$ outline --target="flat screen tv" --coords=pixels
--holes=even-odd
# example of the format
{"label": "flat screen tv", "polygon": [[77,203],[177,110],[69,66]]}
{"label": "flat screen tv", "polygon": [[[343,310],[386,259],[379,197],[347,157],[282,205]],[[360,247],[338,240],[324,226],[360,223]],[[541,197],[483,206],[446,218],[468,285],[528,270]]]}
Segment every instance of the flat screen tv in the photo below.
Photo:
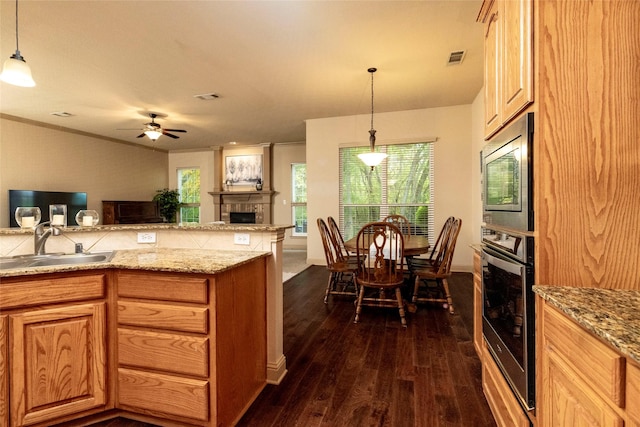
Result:
{"label": "flat screen tv", "polygon": [[67,204],[67,226],[77,225],[75,221],[76,214],[81,210],[87,209],[87,196],[86,192],[59,192],[43,191],[21,190],[9,190],[9,210],[10,227],[18,227],[15,217],[15,211],[17,207],[39,207],[42,215],[41,222],[49,221],[49,205],[56,204]]}

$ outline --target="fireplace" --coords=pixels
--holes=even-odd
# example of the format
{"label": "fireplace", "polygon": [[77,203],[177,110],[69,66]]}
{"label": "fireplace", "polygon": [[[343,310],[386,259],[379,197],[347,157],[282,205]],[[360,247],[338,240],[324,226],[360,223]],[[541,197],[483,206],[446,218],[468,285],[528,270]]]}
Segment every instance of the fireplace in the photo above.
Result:
{"label": "fireplace", "polygon": [[256,224],[256,212],[230,212],[229,215],[230,219],[230,223],[235,224]]}

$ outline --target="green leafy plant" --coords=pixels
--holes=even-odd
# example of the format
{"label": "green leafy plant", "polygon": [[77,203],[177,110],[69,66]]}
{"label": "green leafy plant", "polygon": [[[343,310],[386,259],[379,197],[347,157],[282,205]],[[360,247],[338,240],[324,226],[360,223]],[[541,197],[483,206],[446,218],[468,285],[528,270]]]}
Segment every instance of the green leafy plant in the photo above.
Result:
{"label": "green leafy plant", "polygon": [[162,190],[157,190],[157,193],[152,200],[158,202],[160,213],[164,218],[166,222],[172,223],[176,222],[176,214],[178,210],[181,205],[180,200],[180,195],[177,189],[173,190],[166,188]]}

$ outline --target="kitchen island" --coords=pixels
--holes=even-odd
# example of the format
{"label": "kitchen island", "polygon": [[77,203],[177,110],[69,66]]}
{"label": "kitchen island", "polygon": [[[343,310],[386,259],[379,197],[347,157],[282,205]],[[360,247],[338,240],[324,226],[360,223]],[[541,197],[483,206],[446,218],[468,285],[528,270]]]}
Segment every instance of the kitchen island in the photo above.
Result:
{"label": "kitchen island", "polygon": [[266,384],[266,288],[267,260],[272,256],[270,252],[150,248],[118,251],[109,262],[2,270],[0,288],[0,425],[50,425],[61,422],[82,425],[98,419],[125,416],[163,425],[234,425]]}
{"label": "kitchen island", "polygon": [[[67,278],[97,273],[101,278],[97,285],[77,287],[65,291],[73,293],[81,289],[101,288],[101,280],[117,283],[118,271],[137,270],[155,275],[169,274],[184,275],[219,275],[238,267],[256,262],[256,258],[263,260],[265,267],[259,274],[266,280],[266,383],[278,384],[286,373],[286,361],[282,349],[282,243],[287,225],[222,225],[182,226],[174,224],[155,224],[151,225],[124,225],[89,227],[69,227],[63,230],[63,234],[49,239],[46,246],[47,252],[73,252],[77,243],[82,244],[85,251],[99,251],[116,250],[115,256],[107,263],[76,266],[41,267],[31,268],[27,271],[5,270],[0,271],[0,281],[3,287],[2,297],[6,296],[6,284],[12,281],[11,277],[21,276],[21,280],[36,279],[50,275],[54,278]],[[10,256],[33,253],[33,230],[0,229],[0,256]],[[141,233],[150,233],[154,241],[149,243],[137,243]],[[114,290],[106,285],[105,295],[115,301],[117,294],[111,295]],[[58,292],[55,287],[47,286],[54,292]],[[0,364],[6,366],[6,356]],[[0,322],[8,322],[6,315]],[[172,292],[169,299],[176,297]],[[118,326],[109,324],[113,329]]]}

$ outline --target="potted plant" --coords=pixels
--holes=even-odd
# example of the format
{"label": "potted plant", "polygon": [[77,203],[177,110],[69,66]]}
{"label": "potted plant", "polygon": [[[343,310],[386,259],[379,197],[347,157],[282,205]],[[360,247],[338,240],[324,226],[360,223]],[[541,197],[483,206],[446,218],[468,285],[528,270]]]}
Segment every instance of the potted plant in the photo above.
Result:
{"label": "potted plant", "polygon": [[166,188],[162,190],[157,190],[157,194],[154,196],[153,201],[157,202],[159,206],[160,213],[163,217],[166,222],[172,223],[176,222],[176,214],[181,204],[179,198],[180,195],[177,189],[175,190],[170,190]]}

